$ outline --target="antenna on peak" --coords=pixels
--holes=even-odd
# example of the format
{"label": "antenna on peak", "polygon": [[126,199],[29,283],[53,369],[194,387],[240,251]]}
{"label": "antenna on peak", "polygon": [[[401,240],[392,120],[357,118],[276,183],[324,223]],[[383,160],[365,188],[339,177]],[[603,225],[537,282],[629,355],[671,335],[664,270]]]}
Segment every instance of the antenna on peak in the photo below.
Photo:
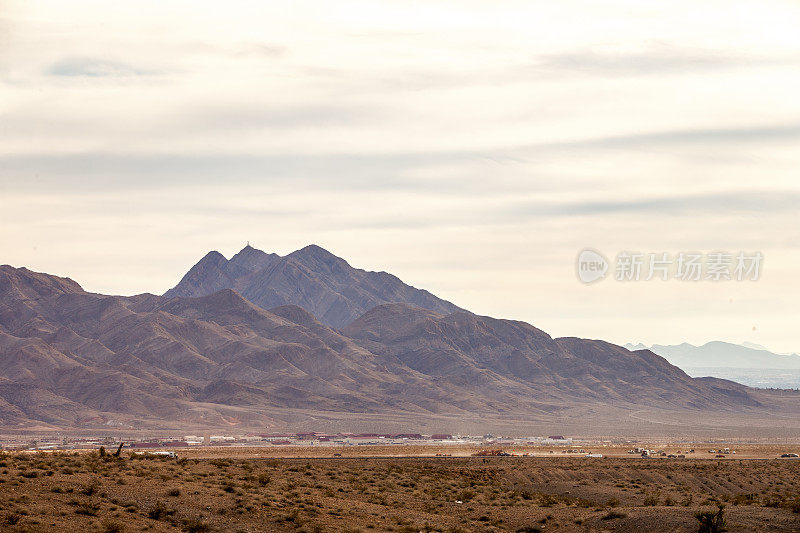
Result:
{"label": "antenna on peak", "polygon": [[248,239],[246,246],[246,247],[250,247],[250,243]]}

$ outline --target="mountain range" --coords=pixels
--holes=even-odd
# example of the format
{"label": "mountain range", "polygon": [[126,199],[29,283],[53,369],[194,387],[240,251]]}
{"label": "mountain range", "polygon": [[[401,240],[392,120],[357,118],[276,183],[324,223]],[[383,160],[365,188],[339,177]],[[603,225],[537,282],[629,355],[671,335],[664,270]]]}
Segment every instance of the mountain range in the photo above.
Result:
{"label": "mountain range", "polygon": [[664,357],[673,364],[682,368],[709,368],[713,367],[726,368],[773,369],[785,369],[800,370],[800,355],[794,354],[779,354],[771,352],[762,346],[752,345],[742,345],[719,341],[712,341],[700,346],[684,343],[676,345],[663,345],[655,344],[649,347],[642,344],[625,344],[627,349],[648,349]]}
{"label": "mountain range", "polygon": [[692,376],[711,376],[730,380],[754,387],[767,388],[800,389],[800,354],[780,354],[769,351],[765,347],[749,343],[737,344],[718,341],[712,341],[700,346],[684,343],[676,345],[653,345],[649,347],[642,344],[625,344],[628,349],[648,349],[665,358],[671,363],[679,367]]}
{"label": "mountain range", "polygon": [[297,427],[348,430],[370,427],[462,429],[499,426],[517,429],[544,424],[573,427],[609,420],[632,422],[638,428],[665,423],[651,419],[658,413],[691,413],[703,421],[711,411],[736,420],[795,410],[797,399],[760,391],[720,379],[691,377],[650,350],[631,350],[602,341],[573,338],[555,338],[525,322],[480,316],[405,283],[389,273],[360,271],[321,247],[311,245],[283,257],[247,246],[229,260],[215,251],[206,255],[165,295],[116,296],[90,293],[70,279],[5,265],[0,268],[0,423],[7,429],[79,429],[272,428]]}

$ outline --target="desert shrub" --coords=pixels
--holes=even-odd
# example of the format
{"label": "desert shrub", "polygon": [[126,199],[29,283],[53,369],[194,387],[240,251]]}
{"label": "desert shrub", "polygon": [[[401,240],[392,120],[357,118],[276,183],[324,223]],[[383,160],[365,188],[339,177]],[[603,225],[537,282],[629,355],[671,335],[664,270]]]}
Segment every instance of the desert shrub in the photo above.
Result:
{"label": "desert shrub", "polygon": [[657,506],[658,504],[658,497],[654,496],[650,496],[646,497],[643,502],[644,507],[645,506]]}
{"label": "desert shrub", "polygon": [[201,519],[185,519],[183,522],[183,530],[189,533],[205,533],[210,530],[210,526],[206,522]]}
{"label": "desert shrub", "polygon": [[609,520],[616,519],[625,518],[627,515],[623,513],[616,511],[612,510],[600,518],[602,518],[602,520]]}
{"label": "desert shrub", "polygon": [[539,505],[542,507],[551,507],[558,503],[558,498],[548,494],[541,494],[539,497]]}
{"label": "desert shrub", "polygon": [[618,499],[613,497],[608,500],[607,499],[606,506],[609,507],[618,507],[620,503]]}
{"label": "desert shrub", "polygon": [[4,520],[6,524],[13,525],[17,524],[21,519],[22,517],[20,514],[16,513],[10,513],[6,515],[5,520]]}
{"label": "desert shrub", "polygon": [[698,533],[716,533],[725,531],[724,506],[720,505],[717,512],[711,511],[704,511],[696,513],[695,516],[699,523]]}
{"label": "desert shrub", "polygon": [[283,516],[284,521],[293,523],[298,526],[302,524],[302,518],[300,517],[300,513],[299,509],[292,509],[289,513]]}
{"label": "desert shrub", "polygon": [[176,488],[172,488],[174,489],[169,490],[168,495],[172,497],[176,497],[180,496],[181,492],[180,489]]}
{"label": "desert shrub", "polygon": [[476,494],[474,491],[467,489],[461,491],[458,495],[457,499],[460,500],[464,502],[468,502],[472,500],[475,496]]}
{"label": "desert shrub", "polygon": [[578,498],[572,501],[576,507],[584,508],[588,508],[597,507],[597,503],[592,500],[590,500],[582,498]]}
{"label": "desert shrub", "polygon": [[762,503],[762,507],[773,507],[775,508],[780,507],[783,502],[783,498],[777,494],[767,495],[763,498]]}
{"label": "desert shrub", "polygon": [[265,473],[263,473],[259,475],[257,479],[259,484],[263,486],[264,486],[268,485],[271,479],[269,475]]}
{"label": "desert shrub", "polygon": [[77,505],[75,509],[75,513],[78,514],[88,516],[96,516],[98,512],[99,508],[95,505],[91,503],[87,502],[82,502]]}
{"label": "desert shrub", "polygon": [[106,520],[101,523],[103,533],[123,533],[125,529],[124,525],[122,523],[110,520]]}
{"label": "desert shrub", "polygon": [[172,509],[170,509],[161,501],[157,501],[150,509],[148,512],[148,517],[155,520],[162,520],[174,514],[176,512]]}
{"label": "desert shrub", "polygon": [[84,486],[80,491],[81,493],[85,495],[90,496],[96,493],[99,489],[99,485],[100,484],[95,481]]}

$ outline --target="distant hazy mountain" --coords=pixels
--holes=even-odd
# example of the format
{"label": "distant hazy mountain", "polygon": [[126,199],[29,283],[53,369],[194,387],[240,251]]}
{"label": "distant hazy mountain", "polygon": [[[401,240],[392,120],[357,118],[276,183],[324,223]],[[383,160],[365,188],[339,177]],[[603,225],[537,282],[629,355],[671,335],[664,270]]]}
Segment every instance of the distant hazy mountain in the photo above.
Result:
{"label": "distant hazy mountain", "polygon": [[178,285],[165,293],[165,297],[202,297],[222,289],[233,289],[252,302],[265,309],[290,304],[304,308],[325,324],[339,328],[343,327],[377,305],[388,303],[402,303],[441,313],[461,311],[458,307],[429,293],[403,283],[399,278],[385,272],[374,272],[353,268],[346,261],[315,245],[309,245],[284,257],[263,252],[248,245],[228,261],[217,251],[210,252],[191,268]]}
{"label": "distant hazy mountain", "polygon": [[636,350],[649,350],[650,348],[644,344],[642,343],[632,344],[634,343],[628,343],[624,345],[625,348],[633,351]]}
{"label": "distant hazy mountain", "polygon": [[762,345],[745,341],[741,343],[741,346],[758,350],[770,351],[767,348]]}
{"label": "distant hazy mountain", "polygon": [[718,341],[713,341],[700,346],[696,346],[686,343],[675,345],[654,345],[647,347],[642,344],[633,345],[629,343],[624,346],[629,349],[649,349],[665,358],[673,364],[683,369],[692,368],[712,368],[717,367],[726,368],[771,369],[795,369],[800,370],[800,356],[776,354],[761,347],[747,346]]}

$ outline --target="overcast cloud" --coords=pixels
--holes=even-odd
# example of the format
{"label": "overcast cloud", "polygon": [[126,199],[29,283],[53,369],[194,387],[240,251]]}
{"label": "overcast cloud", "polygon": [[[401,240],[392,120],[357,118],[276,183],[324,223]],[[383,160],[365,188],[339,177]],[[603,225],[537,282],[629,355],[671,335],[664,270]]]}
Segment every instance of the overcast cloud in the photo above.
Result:
{"label": "overcast cloud", "polygon": [[[389,271],[476,312],[529,321],[550,333],[649,343],[752,341],[780,351],[800,351],[797,266],[800,260],[800,98],[800,6],[793,1],[673,3],[613,2],[295,2],[283,5],[256,2],[0,0],[0,262],[72,277],[89,290],[118,293],[163,292],[211,248],[231,256],[248,240],[264,250],[285,253],[314,242],[364,268]],[[622,250],[653,252],[761,250],[766,259],[762,280],[753,283],[603,282],[586,287],[575,279],[574,259],[588,245],[612,257]]]}

